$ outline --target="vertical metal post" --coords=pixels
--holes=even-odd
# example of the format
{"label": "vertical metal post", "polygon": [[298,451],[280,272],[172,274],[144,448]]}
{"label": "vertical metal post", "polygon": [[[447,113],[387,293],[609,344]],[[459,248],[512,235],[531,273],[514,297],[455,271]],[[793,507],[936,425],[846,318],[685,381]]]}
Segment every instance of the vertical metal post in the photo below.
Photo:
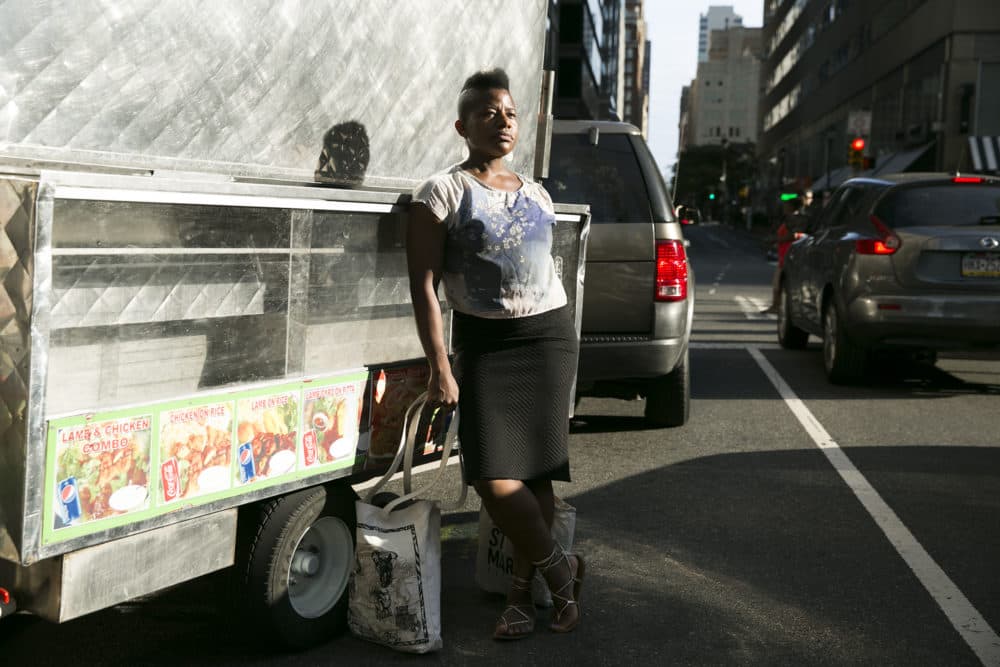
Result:
{"label": "vertical metal post", "polygon": [[550,70],[543,71],[541,90],[540,93],[541,97],[537,128],[534,173],[535,179],[544,179],[548,177],[549,173],[551,139],[552,135],[554,83],[555,70]]}

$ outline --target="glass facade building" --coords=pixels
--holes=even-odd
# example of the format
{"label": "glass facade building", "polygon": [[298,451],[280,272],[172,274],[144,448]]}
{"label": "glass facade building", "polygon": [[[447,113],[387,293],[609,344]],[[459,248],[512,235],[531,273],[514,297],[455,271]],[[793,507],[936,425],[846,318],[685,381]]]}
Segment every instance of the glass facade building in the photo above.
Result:
{"label": "glass facade building", "polygon": [[[825,188],[859,171],[934,169],[941,170],[969,169],[967,140],[1000,112],[981,83],[983,67],[1000,60],[1000,3],[971,0],[885,0],[876,3],[859,0],[766,0],[764,8],[764,65],[762,81],[760,157],[778,168],[774,178],[796,179],[804,185],[817,182]],[[848,143],[858,134],[865,135],[867,159],[862,170],[847,169]],[[848,120],[861,116],[871,121],[851,128]]]}

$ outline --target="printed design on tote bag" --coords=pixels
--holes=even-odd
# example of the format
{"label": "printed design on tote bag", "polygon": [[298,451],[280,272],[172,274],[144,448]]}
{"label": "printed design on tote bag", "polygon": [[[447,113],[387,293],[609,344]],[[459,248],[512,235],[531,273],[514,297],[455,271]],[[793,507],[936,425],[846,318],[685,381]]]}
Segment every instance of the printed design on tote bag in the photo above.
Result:
{"label": "printed design on tote bag", "polygon": [[412,525],[389,529],[358,523],[360,528],[380,534],[383,538],[383,547],[359,545],[356,554],[356,559],[350,594],[355,600],[365,600],[373,609],[372,617],[377,623],[360,626],[359,618],[352,616],[353,629],[357,634],[377,640],[388,645],[402,646],[422,644],[429,641],[416,531]]}

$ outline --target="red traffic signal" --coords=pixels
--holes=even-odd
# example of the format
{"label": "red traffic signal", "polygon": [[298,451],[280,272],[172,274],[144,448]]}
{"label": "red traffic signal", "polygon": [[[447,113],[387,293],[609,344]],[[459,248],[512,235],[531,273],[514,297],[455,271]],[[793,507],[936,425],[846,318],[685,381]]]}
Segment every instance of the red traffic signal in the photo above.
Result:
{"label": "red traffic signal", "polygon": [[852,150],[859,152],[863,151],[865,147],[865,141],[862,137],[857,137],[852,141],[850,145]]}

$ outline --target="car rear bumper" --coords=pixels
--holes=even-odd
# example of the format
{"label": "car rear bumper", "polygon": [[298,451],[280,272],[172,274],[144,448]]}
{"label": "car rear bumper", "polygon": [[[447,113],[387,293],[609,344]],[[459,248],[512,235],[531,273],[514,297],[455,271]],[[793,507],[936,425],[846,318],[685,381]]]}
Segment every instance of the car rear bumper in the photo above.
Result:
{"label": "car rear bumper", "polygon": [[871,345],[910,345],[943,349],[977,345],[1000,345],[1000,295],[971,295],[940,294],[912,296],[867,296],[856,298],[847,306],[848,334],[858,342]]}
{"label": "car rear bumper", "polygon": [[585,385],[606,380],[631,380],[658,377],[670,373],[680,360],[686,347],[686,338],[672,338],[622,342],[606,341],[588,341],[586,334],[580,346],[578,384]]}

